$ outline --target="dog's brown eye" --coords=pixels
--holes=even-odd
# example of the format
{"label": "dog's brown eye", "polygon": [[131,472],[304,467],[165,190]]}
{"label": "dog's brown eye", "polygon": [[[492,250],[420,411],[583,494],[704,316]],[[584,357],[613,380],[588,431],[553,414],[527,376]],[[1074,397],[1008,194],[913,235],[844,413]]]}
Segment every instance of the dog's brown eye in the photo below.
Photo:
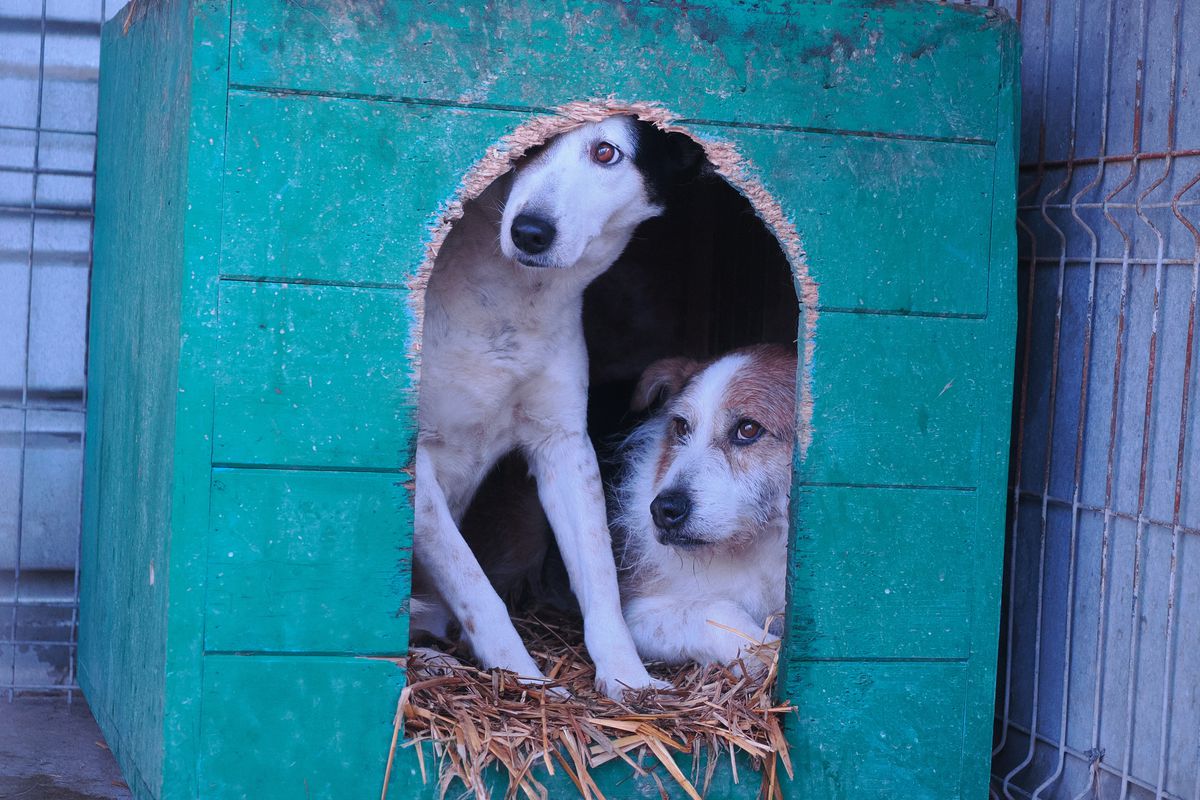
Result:
{"label": "dog's brown eye", "polygon": [[601,141],[594,144],[592,148],[592,159],[598,163],[605,165],[613,165],[620,161],[621,157],[621,151],[614,145],[605,141]]}
{"label": "dog's brown eye", "polygon": [[743,443],[755,441],[762,435],[763,429],[761,425],[754,420],[746,419],[739,421],[736,427],[736,437],[738,441]]}
{"label": "dog's brown eye", "polygon": [[677,440],[681,440],[687,436],[690,432],[690,427],[687,421],[681,417],[674,417],[671,421],[670,427],[672,436]]}

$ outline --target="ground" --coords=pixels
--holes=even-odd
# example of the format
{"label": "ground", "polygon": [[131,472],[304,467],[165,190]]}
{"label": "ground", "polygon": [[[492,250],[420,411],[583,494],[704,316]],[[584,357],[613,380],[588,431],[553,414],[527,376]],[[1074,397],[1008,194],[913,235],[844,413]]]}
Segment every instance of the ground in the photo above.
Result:
{"label": "ground", "polygon": [[0,800],[126,800],[132,796],[82,696],[77,693],[69,705],[65,698],[18,697],[12,701],[0,698]]}

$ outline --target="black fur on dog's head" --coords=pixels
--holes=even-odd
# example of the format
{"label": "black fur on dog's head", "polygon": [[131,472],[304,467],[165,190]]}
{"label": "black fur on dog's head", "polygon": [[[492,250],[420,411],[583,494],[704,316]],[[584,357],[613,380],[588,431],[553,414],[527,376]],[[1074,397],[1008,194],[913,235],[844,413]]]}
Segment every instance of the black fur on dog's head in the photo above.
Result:
{"label": "black fur on dog's head", "polygon": [[686,134],[664,131],[647,121],[638,120],[633,128],[637,137],[634,162],[639,171],[643,174],[649,198],[655,204],[666,205],[681,188],[701,174],[707,164],[704,151],[700,144]]}

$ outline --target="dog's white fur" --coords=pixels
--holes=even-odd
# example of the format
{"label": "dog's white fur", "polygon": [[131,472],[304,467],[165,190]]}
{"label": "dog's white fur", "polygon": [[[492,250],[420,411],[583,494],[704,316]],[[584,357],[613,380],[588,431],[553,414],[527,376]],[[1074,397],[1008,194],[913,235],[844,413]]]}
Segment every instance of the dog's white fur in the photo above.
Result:
{"label": "dog's white fur", "polygon": [[[639,652],[644,658],[676,663],[686,661],[730,663],[742,655],[749,641],[728,628],[763,642],[778,638],[765,630],[770,618],[784,609],[789,496],[795,431],[795,352],[779,346],[759,346],[736,351],[705,366],[685,359],[670,359],[650,366],[639,385],[635,407],[647,404],[655,395],[670,394],[663,409],[636,429],[623,448],[625,463],[615,495],[614,526],[618,533],[625,615]],[[679,526],[661,527],[652,513],[652,502],[669,492],[683,492],[692,506]],[[762,432],[750,443],[738,439],[738,426],[747,420],[761,424]]]}
{"label": "dog's white fur", "polygon": [[[483,666],[502,667],[536,680],[542,676],[458,527],[477,487],[496,460],[517,448],[524,453],[537,483],[539,498],[553,529],[584,618],[586,646],[596,665],[598,688],[616,698],[627,689],[664,685],[648,676],[622,617],[603,494],[595,455],[586,430],[588,363],[581,321],[583,290],[618,258],[638,224],[661,213],[633,159],[638,137],[631,117],[613,117],[563,134],[468,205],[440,251],[427,289],[416,467],[416,515],[415,558],[439,596],[414,599],[413,627],[437,632],[453,616]],[[530,254],[513,246],[513,219],[524,212],[554,221],[554,243],[542,253]],[[611,143],[621,152],[617,162],[601,165],[592,156],[599,141]]]}

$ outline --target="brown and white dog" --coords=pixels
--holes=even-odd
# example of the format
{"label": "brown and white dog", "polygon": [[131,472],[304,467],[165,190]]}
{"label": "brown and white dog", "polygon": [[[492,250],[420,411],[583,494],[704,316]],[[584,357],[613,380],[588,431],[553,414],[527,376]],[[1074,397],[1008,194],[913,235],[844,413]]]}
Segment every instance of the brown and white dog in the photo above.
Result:
{"label": "brown and white dog", "polygon": [[636,410],[666,398],[661,410],[636,429],[622,448],[624,465],[613,497],[624,614],[641,657],[650,660],[730,663],[741,655],[748,642],[734,630],[760,641],[778,638],[764,630],[769,617],[783,611],[792,459],[796,428],[795,395],[797,360],[795,350],[777,345],[758,345],[729,353],[706,364],[686,359],[668,359],[652,364],[642,376],[632,404]]}

